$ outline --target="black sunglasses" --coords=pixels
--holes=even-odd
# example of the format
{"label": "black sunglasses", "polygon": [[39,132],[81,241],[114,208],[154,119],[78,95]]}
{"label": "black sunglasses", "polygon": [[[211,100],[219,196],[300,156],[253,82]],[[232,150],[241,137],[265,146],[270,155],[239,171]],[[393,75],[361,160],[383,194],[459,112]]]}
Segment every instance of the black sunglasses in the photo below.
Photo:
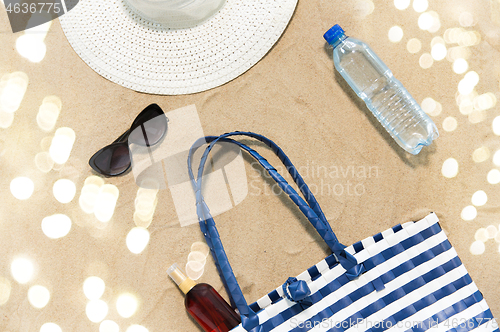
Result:
{"label": "black sunglasses", "polygon": [[106,146],[95,153],[89,160],[89,165],[97,172],[106,176],[115,176],[123,174],[131,167],[131,163],[129,147],[129,142],[143,146],[151,146],[157,144],[166,134],[168,127],[168,119],[164,114],[163,110],[156,104],[151,104],[144,109],[136,118],[129,129],[111,144]]}

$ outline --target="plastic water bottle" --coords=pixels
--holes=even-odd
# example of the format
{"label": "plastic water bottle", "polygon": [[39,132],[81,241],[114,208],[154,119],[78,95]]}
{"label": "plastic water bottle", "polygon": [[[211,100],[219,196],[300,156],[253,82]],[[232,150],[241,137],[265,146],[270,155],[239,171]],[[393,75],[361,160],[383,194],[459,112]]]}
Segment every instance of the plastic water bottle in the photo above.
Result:
{"label": "plastic water bottle", "polygon": [[392,73],[368,45],[363,42],[345,35],[344,31],[339,25],[335,25],[324,34],[324,38],[333,48],[333,58],[335,67],[355,92],[366,104],[369,109],[400,146],[407,151],[415,155],[419,153],[423,146],[427,146],[439,136],[437,128],[434,123]]}

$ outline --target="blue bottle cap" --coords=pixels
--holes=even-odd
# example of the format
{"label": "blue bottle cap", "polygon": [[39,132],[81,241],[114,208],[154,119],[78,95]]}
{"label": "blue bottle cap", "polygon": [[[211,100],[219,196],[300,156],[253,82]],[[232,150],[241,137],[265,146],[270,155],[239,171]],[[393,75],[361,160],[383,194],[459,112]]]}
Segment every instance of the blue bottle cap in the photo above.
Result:
{"label": "blue bottle cap", "polygon": [[331,45],[333,45],[337,43],[343,36],[345,36],[344,30],[337,24],[336,24],[326,32],[323,36],[326,41]]}

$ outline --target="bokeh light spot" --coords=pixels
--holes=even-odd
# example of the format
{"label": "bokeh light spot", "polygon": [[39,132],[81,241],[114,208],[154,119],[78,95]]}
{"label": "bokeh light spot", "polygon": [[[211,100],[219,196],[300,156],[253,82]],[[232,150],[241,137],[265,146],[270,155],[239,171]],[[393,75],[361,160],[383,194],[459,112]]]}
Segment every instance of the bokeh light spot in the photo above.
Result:
{"label": "bokeh light spot", "polygon": [[425,53],[421,55],[419,59],[419,66],[420,64],[421,68],[426,69],[430,68],[433,64],[433,60],[434,61],[430,53]]}
{"label": "bokeh light spot", "polygon": [[52,104],[56,106],[59,110],[62,108],[62,103],[61,99],[57,96],[53,95],[49,95],[43,98],[45,99],[42,100],[42,104]]}
{"label": "bokeh light spot", "polygon": [[464,115],[468,115],[474,111],[473,104],[472,100],[474,99],[476,94],[474,92],[469,95],[466,95],[458,94],[457,101],[458,106],[459,104],[459,109],[460,113]]}
{"label": "bokeh light spot", "polygon": [[45,136],[40,142],[40,146],[42,150],[48,152],[48,149],[49,151],[53,136]]}
{"label": "bokeh light spot", "polygon": [[149,227],[152,221],[154,211],[152,211],[148,214],[141,214],[137,211],[135,211],[133,215],[134,224],[138,227],[147,228]]}
{"label": "bokeh light spot", "polygon": [[157,200],[136,200],[135,208],[138,213],[143,216],[149,216],[150,213],[154,211],[155,205],[155,201]]}
{"label": "bokeh light spot", "polygon": [[475,85],[471,84],[471,81],[467,81],[464,77],[464,79],[460,80],[458,86],[458,92],[463,95],[467,95],[473,92]]}
{"label": "bokeh light spot", "polygon": [[462,31],[459,36],[458,45],[463,47],[467,47],[476,45],[480,43],[481,41],[481,36],[479,32],[475,31]]}
{"label": "bokeh light spot", "polygon": [[426,11],[428,8],[428,1],[426,0],[414,0],[413,3],[413,8],[415,11],[420,13]]}
{"label": "bokeh light spot", "polygon": [[447,60],[451,62],[453,62],[458,59],[462,58],[466,60],[471,56],[471,52],[469,48],[467,47],[456,46],[454,47],[449,47],[448,49]]}
{"label": "bokeh light spot", "polygon": [[472,243],[470,247],[470,251],[472,255],[482,255],[485,251],[485,246],[484,242],[480,241],[476,241]]}
{"label": "bokeh light spot", "polygon": [[470,221],[475,219],[477,216],[477,211],[475,207],[471,205],[470,206],[466,206],[462,211],[461,214],[461,218],[466,221]]}
{"label": "bokeh light spot", "polygon": [[441,44],[445,45],[446,44],[444,39],[443,38],[439,36],[436,36],[432,38],[431,43],[431,47],[435,46],[437,44]]}
{"label": "bokeh light spot", "polygon": [[129,326],[126,331],[127,332],[149,332],[148,329],[143,326],[135,324],[130,326]]}
{"label": "bokeh light spot", "polygon": [[53,188],[53,194],[57,201],[64,204],[64,203],[68,203],[72,201],[76,193],[76,187],[74,183],[70,180],[68,179],[59,179],[54,183]]}
{"label": "bokeh light spot", "polygon": [[120,329],[118,324],[115,322],[111,320],[105,320],[101,322],[99,328],[99,332],[119,332]]}
{"label": "bokeh light spot", "polygon": [[119,192],[118,188],[114,185],[108,184],[104,184],[100,189],[96,199],[93,212],[96,218],[101,222],[108,222],[112,217],[114,213],[118,197],[119,197]]}
{"label": "bokeh light spot", "polygon": [[434,20],[433,16],[429,13],[426,12],[421,14],[418,19],[418,25],[420,29],[425,31],[430,29],[432,26],[434,22]]}
{"label": "bokeh light spot", "polygon": [[149,241],[150,237],[149,231],[147,229],[140,227],[134,227],[128,234],[126,238],[126,243],[127,247],[132,253],[136,254],[140,254],[146,247]]}
{"label": "bokeh light spot", "polygon": [[27,283],[33,278],[34,272],[34,265],[29,259],[20,257],[13,260],[11,264],[11,273],[13,277],[18,283],[23,284]]}
{"label": "bokeh light spot", "polygon": [[489,92],[475,97],[473,101],[474,109],[480,111],[489,109],[495,106],[497,102],[495,95],[493,93]]}
{"label": "bokeh light spot", "polygon": [[40,309],[45,307],[48,303],[50,299],[50,294],[49,290],[45,287],[40,285],[33,285],[28,291],[28,299],[31,305],[36,308]]}
{"label": "bokeh light spot", "polygon": [[151,224],[156,207],[158,201],[157,196],[158,189],[152,189],[138,188],[137,195],[135,201],[135,211],[133,216],[135,225],[139,227],[147,228]]}
{"label": "bokeh light spot", "polygon": [[1,110],[0,111],[0,128],[5,129],[11,126],[13,122],[14,118],[14,114],[12,113],[8,113]]}
{"label": "bokeh light spot", "polygon": [[93,175],[92,175],[88,177],[87,177],[84,182],[84,185],[95,185],[99,187],[99,188],[105,184],[104,181],[101,177]]}
{"label": "bokeh light spot", "polygon": [[474,71],[470,71],[465,74],[464,79],[465,80],[470,84],[474,86],[475,86],[478,84],[479,80],[479,75]]}
{"label": "bokeh light spot", "polygon": [[[441,27],[441,24],[440,19],[438,13],[434,11],[431,11],[428,13],[432,16],[433,20],[432,25],[426,30],[432,33],[436,33]],[[436,38],[440,38],[442,37],[438,37]]]}
{"label": "bokeh light spot", "polygon": [[207,244],[203,242],[197,241],[198,242],[194,242],[191,246],[191,250],[192,252],[197,251],[195,252],[200,252],[205,255],[205,258],[209,255],[210,251],[210,250]]}
{"label": "bokeh light spot", "polygon": [[25,95],[29,81],[28,76],[23,72],[15,72],[13,73],[4,75],[1,80],[3,84],[0,93],[0,110],[7,113],[13,113],[18,110]]}
{"label": "bokeh light spot", "polygon": [[35,164],[36,166],[41,172],[46,173],[50,172],[54,166],[54,162],[50,156],[48,152],[41,152],[35,155]]}
{"label": "bokeh light spot", "polygon": [[479,190],[474,193],[471,200],[473,205],[478,206],[482,206],[486,204],[487,200],[488,200],[487,195],[483,190]]}
{"label": "bokeh light spot", "polygon": [[74,131],[70,128],[66,127],[63,127],[56,130],[54,137],[52,139],[51,145],[49,149],[49,153],[52,159],[58,164],[62,164],[66,163],[69,158],[76,136]]}
{"label": "bokeh light spot", "polygon": [[42,220],[41,227],[44,234],[48,237],[52,239],[56,239],[61,238],[67,235],[71,229],[72,224],[71,219],[67,216],[63,214],[54,214],[54,215],[46,217]]}
{"label": "bokeh light spot", "polygon": [[447,50],[445,45],[440,43],[438,43],[434,45],[431,50],[431,54],[434,60],[438,61],[442,60],[446,57],[447,53]]}
{"label": "bokeh light spot", "polygon": [[488,172],[487,179],[488,183],[492,184],[496,184],[500,183],[500,171],[497,169],[493,169]]}
{"label": "bokeh light spot", "polygon": [[440,115],[442,111],[442,107],[441,103],[440,103],[436,101],[436,107],[432,113],[429,115],[433,116],[437,116]]}
{"label": "bokeh light spot", "polygon": [[472,155],[472,158],[474,162],[479,163],[483,162],[489,159],[490,155],[490,152],[488,148],[484,146],[475,150]]}
{"label": "bokeh light spot", "polygon": [[478,74],[474,71],[469,71],[459,83],[458,88],[459,93],[463,95],[469,95],[473,92],[475,87],[478,83],[479,82],[479,78]]}
{"label": "bokeh light spot", "polygon": [[121,294],[118,298],[116,304],[116,308],[119,315],[124,318],[128,318],[132,316],[136,313],[138,307],[138,303],[137,298],[133,295],[129,293],[124,293],[126,294]]}
{"label": "bokeh light spot", "polygon": [[0,306],[3,305],[8,302],[11,292],[11,284],[9,280],[5,278],[1,277],[0,278]]}
{"label": "bokeh light spot", "polygon": [[54,128],[60,113],[61,105],[60,99],[58,100],[54,98],[59,98],[55,96],[49,96],[50,98],[45,97],[44,101],[40,107],[36,117],[37,123],[40,128],[45,131],[50,131]]}
{"label": "bokeh light spot", "polygon": [[42,325],[40,329],[40,332],[62,332],[62,329],[57,324],[53,323],[46,323]]}
{"label": "bokeh light spot", "polygon": [[459,59],[454,60],[453,65],[453,71],[458,74],[462,74],[466,72],[468,69],[468,61],[462,58],[457,58]]}
{"label": "bokeh light spot", "polygon": [[469,121],[473,124],[481,122],[485,120],[486,118],[486,113],[487,112],[474,110],[468,116]]}
{"label": "bokeh light spot", "polygon": [[456,43],[458,42],[458,30],[460,30],[460,28],[450,28],[446,29],[443,36],[445,41],[449,44]]}
{"label": "bokeh light spot", "polygon": [[476,239],[474,240],[485,242],[488,240],[488,233],[486,229],[485,228],[481,228],[477,230],[474,237]]}
{"label": "bokeh light spot", "polygon": [[404,34],[402,28],[398,26],[394,26],[389,29],[388,36],[389,40],[394,43],[400,42],[402,39]]}
{"label": "bokeh light spot", "polygon": [[88,318],[91,322],[98,323],[100,322],[107,316],[108,312],[108,306],[105,301],[99,300],[91,300],[91,301],[87,303],[86,310],[86,314]]}
{"label": "bokeh light spot", "polygon": [[495,117],[492,123],[492,126],[494,134],[500,136],[500,116],[496,116],[498,117]]}
{"label": "bokeh light spot", "polygon": [[473,15],[469,12],[462,12],[459,17],[459,22],[462,27],[469,27],[474,25],[474,20]]}
{"label": "bokeh light spot", "polygon": [[204,271],[204,264],[198,261],[188,261],[185,267],[186,273],[187,276],[193,280],[197,280],[203,275]]}
{"label": "bokeh light spot", "polygon": [[421,45],[422,47],[420,40],[416,38],[411,38],[407,43],[407,48],[408,52],[413,54],[419,52],[421,49]]}
{"label": "bokeh light spot", "polygon": [[195,251],[191,251],[189,255],[188,256],[188,262],[191,261],[197,261],[205,265],[206,261],[206,257],[204,253],[203,252]]}
{"label": "bokeh light spot", "polygon": [[81,208],[84,212],[89,214],[94,212],[95,204],[101,188],[104,184],[104,180],[101,178],[94,175],[87,177],[82,188],[79,200],[79,204]]}
{"label": "bokeh light spot", "polygon": [[454,131],[457,127],[457,121],[454,117],[448,116],[450,117],[446,117],[443,121],[443,123],[442,125],[444,130],[448,132],[450,132]]}
{"label": "bokeh light spot", "polygon": [[394,4],[396,8],[400,10],[404,10],[408,8],[410,4],[410,0],[394,0]]}
{"label": "bokeh light spot", "polygon": [[497,227],[493,225],[489,225],[486,229],[487,233],[489,239],[495,239],[498,233],[498,231]]}
{"label": "bokeh light spot", "polygon": [[10,188],[12,195],[16,198],[20,200],[25,200],[29,198],[30,198],[34,191],[34,184],[32,180],[30,178],[26,177],[18,177],[14,179],[13,179],[10,184]]}
{"label": "bokeh light spot", "polygon": [[42,61],[46,54],[47,49],[43,39],[38,36],[34,34],[25,33],[19,36],[16,41],[16,49],[19,54],[23,57],[34,63],[38,63]]}
{"label": "bokeh light spot", "polygon": [[458,173],[459,166],[457,161],[453,158],[448,158],[448,159],[444,161],[442,168],[442,175],[447,178],[451,178],[455,177]]}
{"label": "bokeh light spot", "polygon": [[86,279],[83,284],[83,291],[86,297],[90,300],[95,300],[100,299],[100,297],[104,294],[105,288],[105,282],[100,278],[96,276],[91,276]]}
{"label": "bokeh light spot", "polygon": [[374,12],[375,6],[372,0],[359,0],[357,1],[356,1],[353,13],[357,16],[361,18],[364,18]]}
{"label": "bokeh light spot", "polygon": [[492,159],[494,164],[497,166],[500,166],[500,150],[497,150],[494,154]]}
{"label": "bokeh light spot", "polygon": [[81,191],[81,194],[79,200],[79,204],[81,208],[84,212],[89,214],[94,212],[95,205],[99,194],[100,188],[98,186],[91,184],[88,185],[84,185],[84,186]]}
{"label": "bokeh light spot", "polygon": [[432,115],[435,111],[437,106],[437,102],[432,98],[430,97],[428,97],[424,99],[421,104],[422,110],[426,113]]}

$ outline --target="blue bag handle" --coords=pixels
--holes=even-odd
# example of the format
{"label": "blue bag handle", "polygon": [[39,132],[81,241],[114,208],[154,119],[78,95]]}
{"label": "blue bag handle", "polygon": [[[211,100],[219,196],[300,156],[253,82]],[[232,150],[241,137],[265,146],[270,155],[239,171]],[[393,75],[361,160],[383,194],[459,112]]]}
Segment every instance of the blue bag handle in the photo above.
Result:
{"label": "blue bag handle", "polygon": [[[233,135],[240,135],[249,136],[258,140],[264,143],[271,148],[274,153],[278,156],[295,182],[298,186],[308,204],[318,216],[327,231],[336,243],[338,241],[315,197],[312,193],[300,174],[293,165],[289,158],[279,146],[271,140],[261,135],[249,132],[235,132],[222,135],[232,136]],[[261,163],[260,160],[265,162],[269,167],[274,169],[269,163],[254,150],[242,143],[230,139],[217,136],[206,136],[208,137],[201,138],[193,144],[188,161],[188,167],[190,176],[193,181],[191,161],[193,153],[204,143],[210,143],[216,140],[220,139],[221,141],[228,142],[238,145],[243,149],[249,152],[251,156],[255,158],[267,170],[266,166]],[[333,251],[332,245],[329,245],[330,249]],[[212,148],[212,147],[209,148],[209,152]],[[325,242],[330,242],[325,239]]]}
{"label": "blue bag handle", "polygon": [[[203,170],[210,151],[218,141],[234,143],[250,153],[268,172],[281,188],[301,210],[328,245],[337,259],[346,270],[355,269],[357,262],[355,258],[344,250],[345,246],[339,242],[314,197],[300,175],[282,149],[271,140],[261,135],[249,132],[233,132],[218,136],[208,136],[199,140],[191,147],[188,159],[188,169],[196,196],[196,204],[200,227],[211,250],[217,268],[231,301],[233,307],[237,307],[241,315],[243,327],[248,331],[258,325],[258,318],[256,314],[248,305],[237,282],[222,245],[215,223],[203,198],[201,191]],[[284,164],[306,199],[307,204],[298,194],[265,158],[261,156],[254,150],[244,144],[228,138],[228,137],[237,135],[249,136],[263,142],[273,150]],[[196,181],[194,178],[191,161],[195,151],[205,142],[210,143],[206,149],[201,159]]]}

